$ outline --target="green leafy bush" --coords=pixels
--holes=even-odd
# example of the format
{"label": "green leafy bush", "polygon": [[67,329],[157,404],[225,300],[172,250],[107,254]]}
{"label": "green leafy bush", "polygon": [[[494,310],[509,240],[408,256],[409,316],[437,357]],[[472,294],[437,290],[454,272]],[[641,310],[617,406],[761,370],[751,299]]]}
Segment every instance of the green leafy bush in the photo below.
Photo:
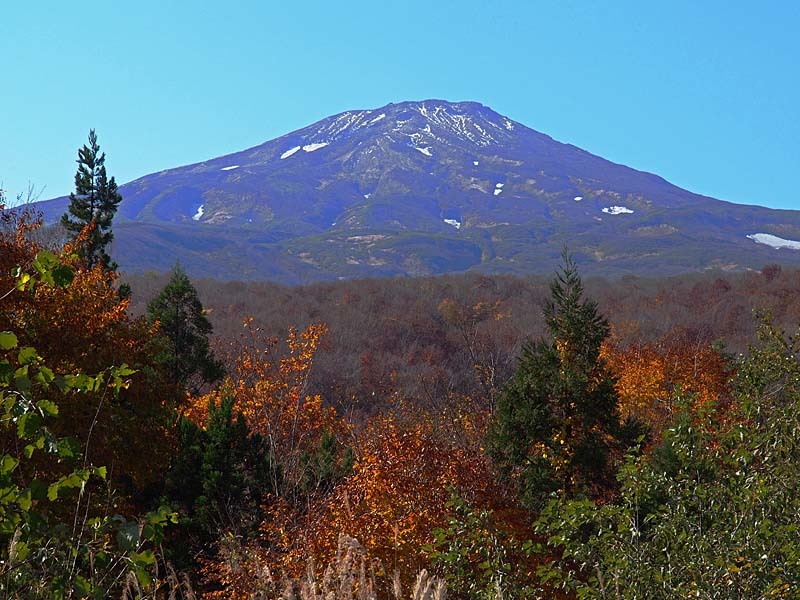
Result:
{"label": "green leafy bush", "polygon": [[[96,375],[81,373],[59,374],[49,368],[33,346],[19,346],[18,336],[11,330],[0,333],[0,438],[3,442],[0,458],[0,593],[5,597],[45,598],[105,598],[135,583],[138,597],[148,597],[165,584],[157,578],[157,551],[167,524],[176,517],[164,507],[133,521],[109,511],[105,503],[111,493],[105,488],[106,468],[88,463],[83,452],[92,435],[91,427],[83,444],[71,437],[56,437],[52,426],[60,416],[58,406],[51,398],[53,393],[68,394],[94,393],[115,395],[128,385],[129,378],[136,372],[124,365],[111,367]],[[38,284],[64,288],[72,282],[72,272],[50,253],[42,250],[33,261],[34,275],[16,269],[17,289],[31,292]],[[173,588],[183,585],[173,576]]]}
{"label": "green leafy bush", "polygon": [[548,536],[551,547],[561,550],[561,560],[541,569],[543,580],[577,593],[578,598],[786,598],[800,595],[800,458],[800,365],[795,341],[777,333],[768,323],[761,330],[761,343],[739,367],[736,404],[726,412],[712,410],[698,415],[689,411],[690,398],[683,401],[675,424],[667,430],[661,449],[652,457],[629,456],[619,475],[621,495],[617,502],[599,505],[587,500],[551,502],[542,513],[535,529]]}

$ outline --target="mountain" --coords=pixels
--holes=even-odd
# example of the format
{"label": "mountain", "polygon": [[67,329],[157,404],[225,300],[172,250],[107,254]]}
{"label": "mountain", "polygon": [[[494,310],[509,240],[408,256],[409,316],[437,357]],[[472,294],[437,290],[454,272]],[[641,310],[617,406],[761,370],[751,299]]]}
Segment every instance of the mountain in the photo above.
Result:
{"label": "mountain", "polygon": [[[179,259],[190,274],[226,279],[267,279],[290,283],[372,276],[420,275],[469,270],[521,273],[551,272],[565,243],[589,274],[671,274],[693,270],[758,268],[768,263],[800,264],[800,224],[800,212],[733,204],[688,192],[657,176],[614,163],[539,133],[478,103],[430,100],[392,104],[378,109],[347,111],[244,151],[148,175],[120,187],[124,199],[115,220],[113,256],[124,271],[165,270]],[[65,212],[67,198],[38,203],[50,222]]]}

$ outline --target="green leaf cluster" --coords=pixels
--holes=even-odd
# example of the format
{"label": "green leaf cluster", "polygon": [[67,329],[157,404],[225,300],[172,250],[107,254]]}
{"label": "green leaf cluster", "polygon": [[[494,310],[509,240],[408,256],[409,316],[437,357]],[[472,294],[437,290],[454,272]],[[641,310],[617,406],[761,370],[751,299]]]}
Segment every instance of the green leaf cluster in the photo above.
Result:
{"label": "green leaf cluster", "polygon": [[500,600],[505,597],[522,598],[537,598],[538,586],[533,585],[531,575],[522,563],[530,554],[531,542],[517,540],[496,526],[492,511],[485,509],[477,510],[453,490],[447,505],[451,515],[446,527],[432,530],[434,540],[428,549],[430,561],[436,572],[447,584],[448,595],[467,600]]}
{"label": "green leaf cluster", "polygon": [[34,292],[37,284],[43,284],[59,288],[66,288],[71,284],[74,278],[74,272],[71,267],[62,263],[57,256],[47,250],[40,250],[33,259],[32,263],[35,273],[28,273],[18,266],[12,270],[12,275],[16,281],[16,290]]}

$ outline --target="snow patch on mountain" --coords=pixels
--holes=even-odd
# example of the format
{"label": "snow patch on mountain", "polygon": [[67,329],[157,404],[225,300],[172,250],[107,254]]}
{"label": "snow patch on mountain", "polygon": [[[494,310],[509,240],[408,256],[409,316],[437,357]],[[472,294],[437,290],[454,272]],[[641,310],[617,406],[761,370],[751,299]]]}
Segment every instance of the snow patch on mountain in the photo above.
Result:
{"label": "snow patch on mountain", "polygon": [[583,200],[583,197],[581,196],[575,196],[573,199],[574,201],[579,202]]}
{"label": "snow patch on mountain", "polygon": [[461,224],[462,223],[457,220],[453,219],[444,219],[444,222],[456,228],[456,229],[460,229],[461,228]]}
{"label": "snow patch on mountain", "polygon": [[198,221],[200,220],[204,213],[204,205],[201,204],[198,208],[196,212],[192,217],[193,220]]}
{"label": "snow patch on mountain", "polygon": [[415,147],[415,149],[429,157],[432,156],[431,149],[430,147]]}
{"label": "snow patch on mountain", "polygon": [[784,239],[771,234],[761,233],[756,233],[745,236],[757,243],[767,245],[777,249],[786,248],[797,250],[800,250],[800,241]]}
{"label": "snow patch on mountain", "polygon": [[234,165],[230,166],[224,167],[219,170],[223,171],[228,171],[236,169],[240,167],[240,165]]}
{"label": "snow patch on mountain", "polygon": [[503,190],[501,189],[503,188],[498,188],[494,189],[494,195],[497,196],[501,194]]}
{"label": "snow patch on mountain", "polygon": [[301,150],[301,146],[297,146],[288,150],[281,154],[280,159],[282,160],[287,158],[291,156],[300,150]]}
{"label": "snow patch on mountain", "polygon": [[480,165],[479,164],[479,161],[473,161],[473,165],[476,166]]}
{"label": "snow patch on mountain", "polygon": [[313,152],[329,145],[329,142],[315,142],[301,146],[296,146],[282,153],[280,157],[281,160],[288,158],[296,153],[301,150],[307,153]]}
{"label": "snow patch on mountain", "polygon": [[610,207],[606,207],[602,208],[602,212],[608,214],[614,215],[625,214],[631,214],[635,211],[624,206],[612,206]]}
{"label": "snow patch on mountain", "polygon": [[308,153],[313,152],[328,145],[328,142],[322,142],[320,143],[313,143],[305,145],[301,148]]}

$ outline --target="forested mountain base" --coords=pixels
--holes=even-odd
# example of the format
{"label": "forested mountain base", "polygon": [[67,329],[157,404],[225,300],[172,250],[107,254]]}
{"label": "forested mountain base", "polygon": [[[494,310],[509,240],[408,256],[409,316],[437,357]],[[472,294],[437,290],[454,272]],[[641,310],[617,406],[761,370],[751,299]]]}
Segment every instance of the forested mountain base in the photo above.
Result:
{"label": "forested mountain base", "polygon": [[[542,309],[549,296],[548,278],[466,275],[411,279],[373,279],[294,287],[266,283],[193,280],[214,329],[220,351],[241,336],[243,319],[250,318],[266,335],[282,337],[289,326],[302,328],[322,320],[329,330],[321,343],[309,380],[310,388],[337,405],[358,402],[357,409],[372,414],[393,396],[413,398],[415,402],[432,403],[451,392],[472,396],[477,385],[484,392],[509,380],[525,340],[537,339],[546,333]],[[770,313],[777,328],[791,330],[800,322],[800,271],[768,264],[759,272],[694,274],[671,278],[586,279],[587,293],[611,323],[611,343],[626,350],[625,359],[644,365],[652,351],[673,354],[672,368],[686,368],[678,356],[713,346],[735,355],[745,352],[755,336],[759,321],[755,313]],[[147,303],[167,283],[167,275],[150,274],[123,277],[133,289],[131,313],[142,314]]]}

